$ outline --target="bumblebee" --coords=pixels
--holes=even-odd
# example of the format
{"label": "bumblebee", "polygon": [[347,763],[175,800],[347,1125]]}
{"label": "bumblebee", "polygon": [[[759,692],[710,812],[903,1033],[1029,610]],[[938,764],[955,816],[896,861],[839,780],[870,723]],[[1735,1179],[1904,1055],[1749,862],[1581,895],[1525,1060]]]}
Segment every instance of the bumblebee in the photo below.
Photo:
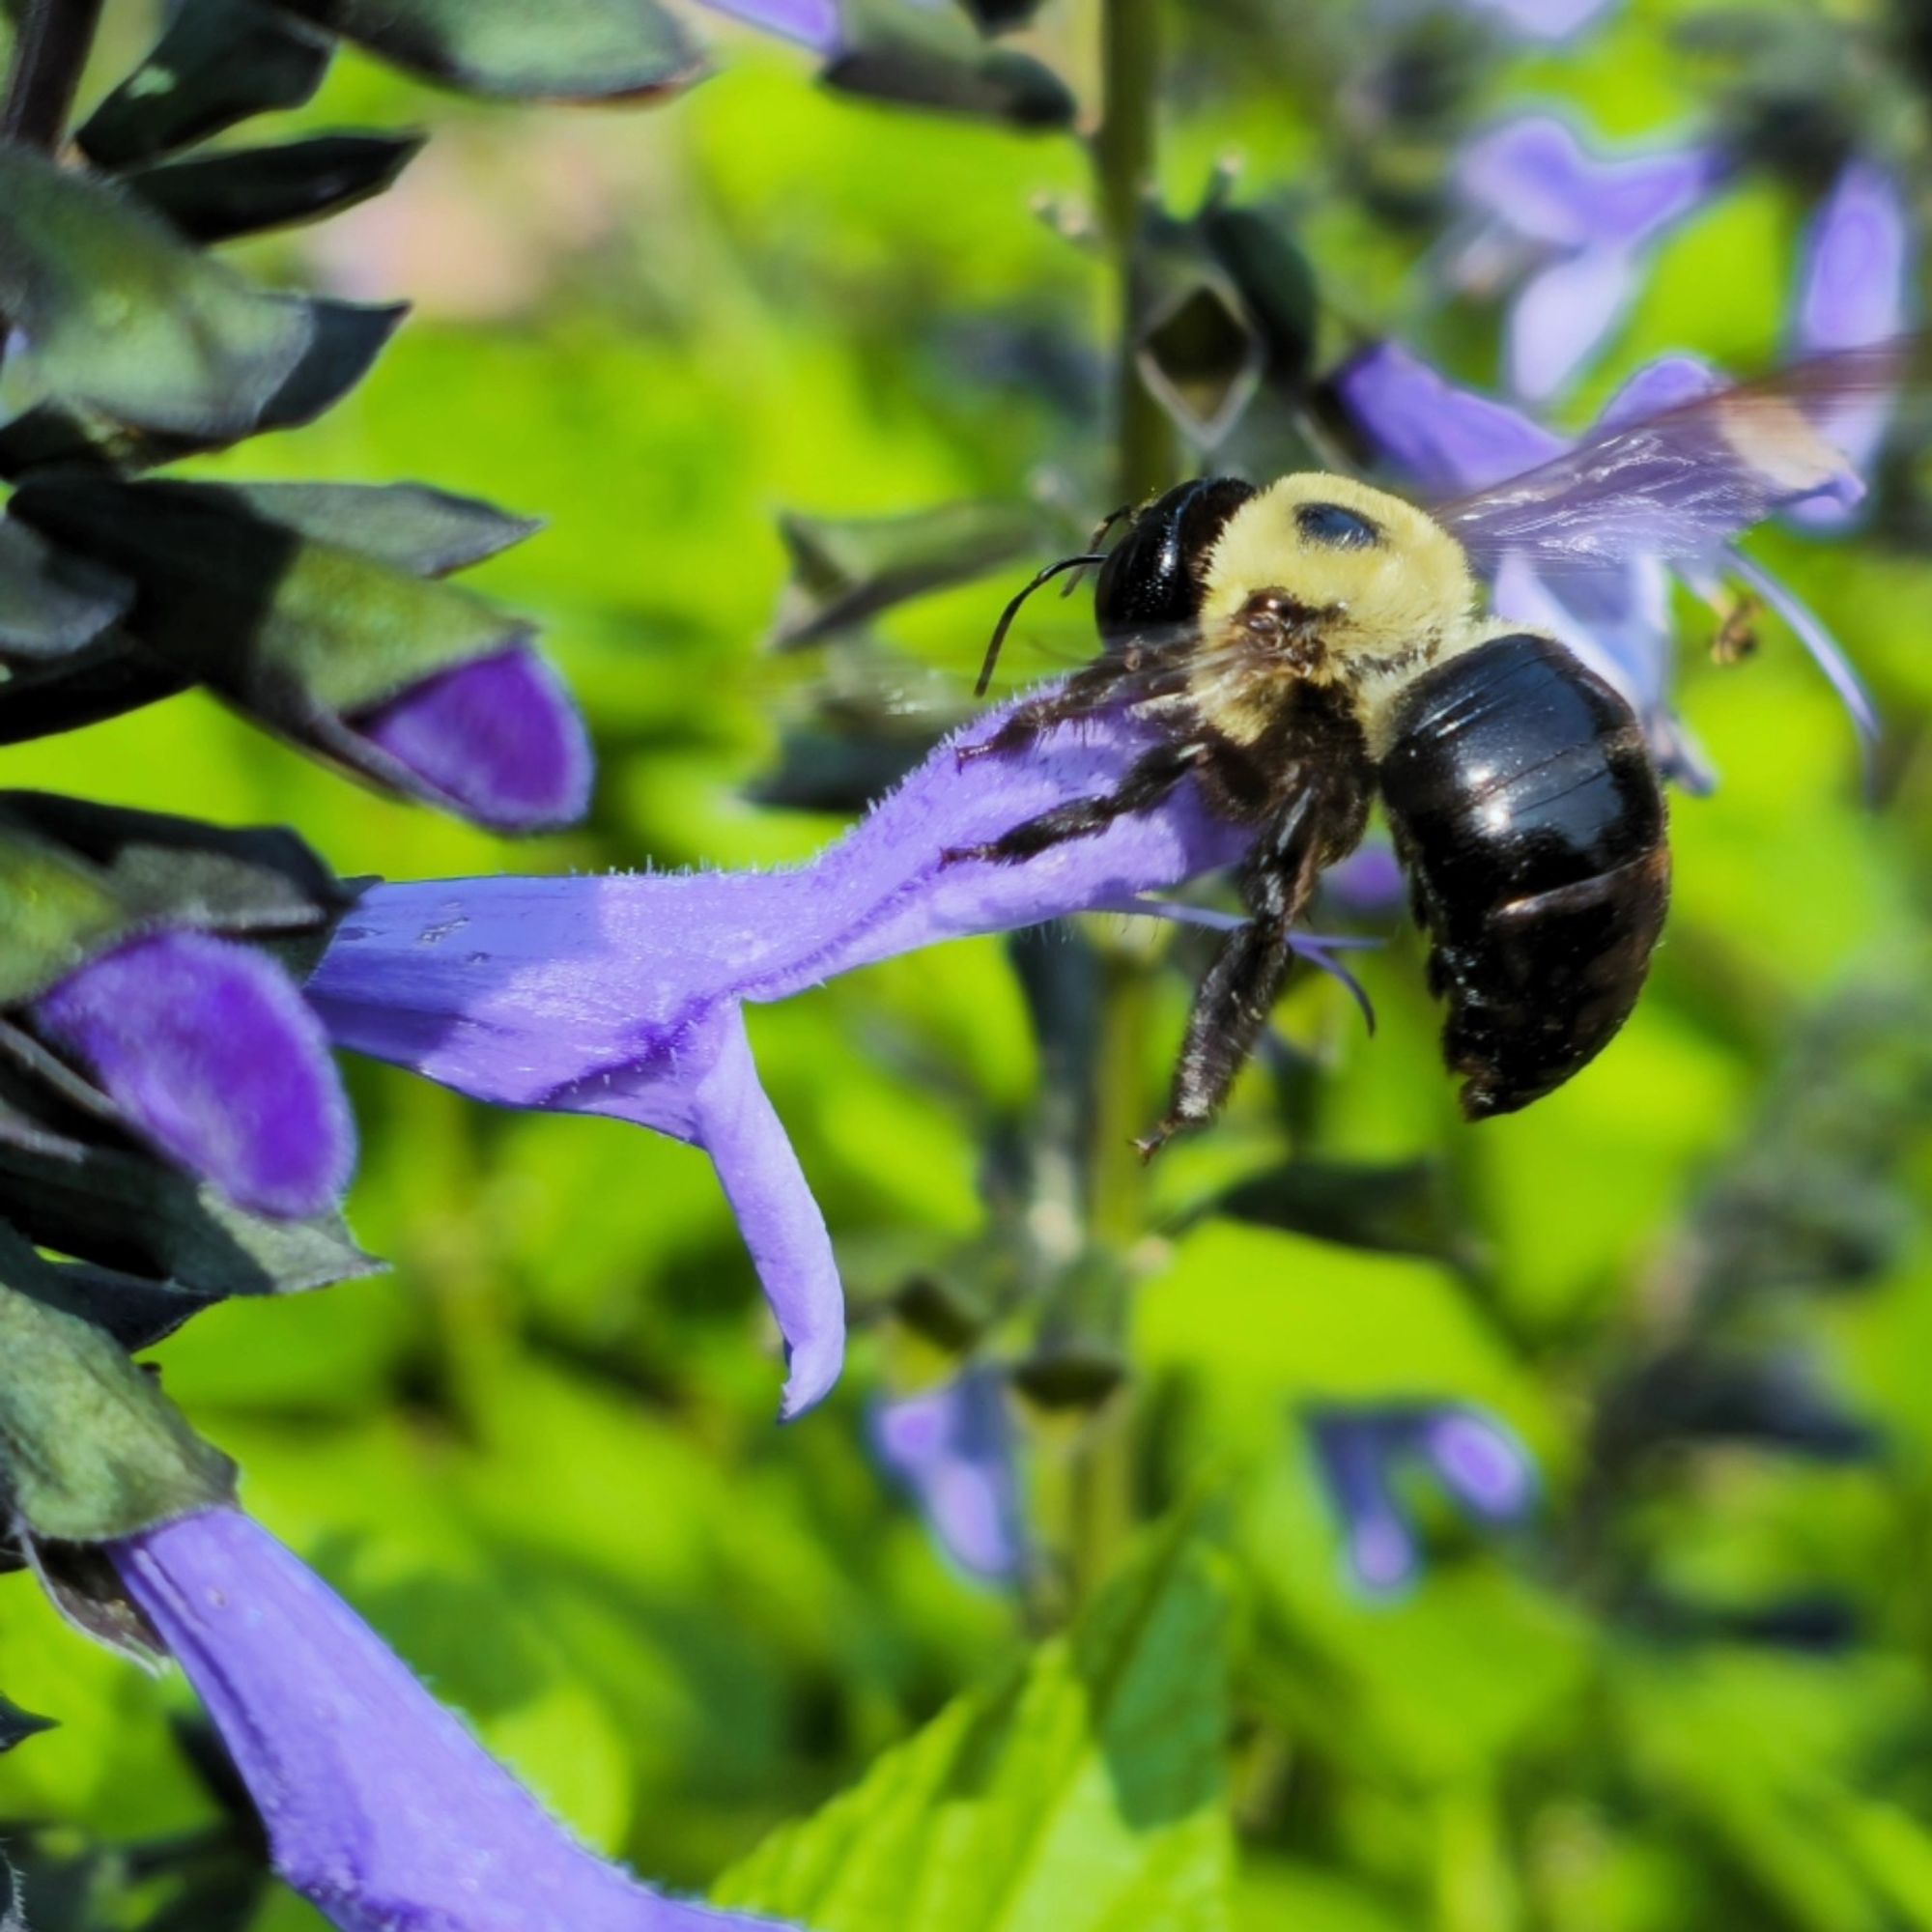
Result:
{"label": "bumblebee", "polygon": [[1097,659],[1015,707],[1001,728],[960,755],[1007,755],[1078,717],[1115,706],[1154,726],[1156,738],[1114,792],[1066,804],[947,859],[1015,863],[1159,804],[1187,782],[1212,811],[1255,834],[1236,882],[1250,920],[1227,936],[1197,991],[1164,1119],[1141,1144],[1144,1153],[1213,1116],[1259,1038],[1290,965],[1289,936],[1324,869],[1354,849],[1378,800],[1429,941],[1428,983],[1446,1006],[1442,1051],[1470,1120],[1516,1111],[1561,1086],[1605,1048],[1635,1006],[1665,920],[1670,883],[1666,804],[1638,722],[1624,698],[1553,638],[1482,612],[1480,580],[1514,553],[1544,570],[1620,568],[1644,555],[1707,568],[1734,536],[1780,507],[1847,483],[1848,466],[1819,426],[1833,406],[1893,378],[1893,354],[1853,351],[1612,429],[1497,487],[1430,511],[1344,475],[1292,474],[1263,489],[1230,476],[1189,481],[1131,513],[1115,546],[1051,564],[1009,604],[989,648],[980,692],[1023,599],[1058,572],[1096,564]]}

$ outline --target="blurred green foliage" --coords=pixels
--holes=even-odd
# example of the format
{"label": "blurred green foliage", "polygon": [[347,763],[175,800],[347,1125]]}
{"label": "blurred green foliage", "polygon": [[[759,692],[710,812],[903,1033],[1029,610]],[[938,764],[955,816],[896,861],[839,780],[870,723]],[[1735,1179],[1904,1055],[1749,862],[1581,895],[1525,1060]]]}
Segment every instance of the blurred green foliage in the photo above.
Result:
{"label": "blurred green foliage", "polygon": [[[1270,1077],[1250,1073],[1225,1123],[1152,1169],[1130,1344],[1151,1423],[1136,1482],[1146,1517],[1206,1483],[1220,1498],[1230,1623],[1183,1592],[1151,1702],[1229,1674],[1236,1927],[1632,1932],[1733,1924],[1835,1932],[1932,1924],[1932,1622],[1924,1608],[1932,1476],[1928,930],[1932,566],[1881,546],[1756,543],[1817,604],[1880,693],[1889,725],[1869,802],[1845,717],[1781,632],[1743,668],[1690,664],[1684,704],[1723,777],[1716,798],[1675,805],[1676,908],[1648,996],[1610,1053],[1524,1117],[1460,1125],[1408,934],[1361,965],[1381,1022],[1373,1040],[1332,982],[1299,982],[1278,1024],[1319,1071],[1295,1106],[1294,1151],[1332,1162],[1431,1163],[1457,1232],[1450,1261],[1416,1259],[1198,1213],[1287,1147]],[[391,194],[324,228],[236,251],[266,276],[419,307],[366,384],[318,425],[195,467],[212,477],[436,481],[550,520],[547,532],[472,580],[537,618],[586,706],[604,764],[592,818],[577,833],[520,846],[345,786],[194,696],[9,755],[9,783],[298,829],[345,874],[783,862],[816,849],[838,821],[747,802],[812,668],[764,654],[786,573],[778,514],[883,515],[969,498],[1089,505],[1100,491],[1100,270],[1029,210],[1087,190],[1076,147],[833,98],[768,43],[724,35],[720,74],[666,109],[597,117],[458,103],[346,54],[288,131],[420,123],[433,138]],[[844,1386],[825,1408],[777,1433],[773,1342],[738,1236],[699,1154],[614,1122],[492,1115],[392,1070],[358,1067],[363,1163],[350,1216],[393,1272],[304,1297],[227,1302],[155,1351],[172,1396],[242,1468],[247,1506],[319,1567],[580,1833],[675,1887],[702,1888],[778,1827],[859,1784],[830,1822],[878,1865],[844,1882],[886,1888],[904,1847],[867,1820],[923,1779],[1000,1805],[999,1699],[1083,1697],[1063,1652],[1004,1691],[1034,1635],[1014,1605],[954,1578],[867,1458],[867,1397],[931,1366],[888,1320],[863,1321]],[[987,1128],[1040,1106],[1035,1045],[1006,950],[977,941],[876,968],[751,1019],[764,1076],[827,1212],[860,1307],[980,1231]],[[1533,1534],[1487,1552],[1449,1536],[1411,1599],[1373,1607],[1352,1595],[1293,1413],[1301,1401],[1440,1398],[1492,1406],[1543,1458],[1549,1498]],[[180,1739],[186,1693],[81,1642],[20,1582],[0,1591],[5,1683],[61,1724],[0,1759],[0,1815],[120,1844],[194,1831],[217,1813]],[[1878,1464],[1800,1463],[1746,1441],[1659,1449],[1603,1474],[1591,1431],[1623,1378],[1719,1314],[1747,1342],[1800,1346],[1886,1445]],[[1281,21],[1281,71],[1230,70],[1220,37],[1269,8],[1180,9],[1164,182],[1184,208],[1230,148],[1260,188],[1318,176],[1327,38]],[[1776,351],[1800,207],[1751,185],[1678,235],[1579,414],[1645,354],[1686,346],[1747,366]],[[1670,51],[1671,0],[1634,0],[1580,53],[1525,58],[1502,72],[1492,103],[1554,94],[1622,135],[1696,118],[1706,77]],[[1421,247],[1313,186],[1303,238],[1348,315],[1399,329],[1415,322]],[[906,649],[968,679],[1006,590],[996,579],[881,620]],[[1792,1251],[1805,1177],[1822,1172],[1859,1263],[1776,1281],[1738,1227]],[[1857,1638],[1798,1648],[1680,1610],[1812,1597],[1848,1605]],[[1151,1884],[1142,1917],[960,1904],[930,1925],[1210,1925]],[[1039,675],[1088,647],[1079,602],[1029,618],[1008,674]],[[1188,990],[1167,975],[1132,1068],[1152,1118]],[[1091,89],[1092,8],[1048,8],[1035,44]],[[742,1868],[732,1897],[815,1911],[838,1888],[779,1885],[773,1852]],[[1035,1417],[1030,1473],[1049,1507],[1077,1426]],[[1219,1830],[1185,1778],[1164,1804],[1210,1861]],[[1489,332],[1448,318],[1467,376],[1489,376]],[[1884,1144],[1833,1168],[1847,1122],[1877,1118]],[[276,1894],[254,1932],[317,1922]],[[904,1744],[960,1690],[988,1699]],[[961,1771],[947,1738],[973,1723],[982,1759]],[[1181,1850],[1141,1848],[1182,1894]],[[1839,1097],[1805,1119],[1790,1079]],[[104,45],[103,80],[138,46]]]}

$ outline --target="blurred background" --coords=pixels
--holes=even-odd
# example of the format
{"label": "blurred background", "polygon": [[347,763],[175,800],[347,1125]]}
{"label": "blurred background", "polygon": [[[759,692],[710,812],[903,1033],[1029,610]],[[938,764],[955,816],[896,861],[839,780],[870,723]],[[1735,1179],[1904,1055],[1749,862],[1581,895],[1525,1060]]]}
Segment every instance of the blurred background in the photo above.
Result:
{"label": "blurred background", "polygon": [[[156,1351],[173,1396],[243,1466],[248,1508],[315,1563],[586,1839],[692,1889],[833,1794],[1054,1621],[1069,1476],[1122,1374],[1136,1388],[1128,1499],[1139,1520],[1205,1488],[1218,1508],[1235,1605],[1230,1796],[1241,1842],[1236,1924],[1359,1932],[1932,1925],[1932,1415],[1920,1388],[1932,1352],[1932,980],[1927,980],[1932,582],[1909,411],[1874,519],[1835,540],[1771,530],[1751,546],[1816,608],[1875,690],[1886,732],[1867,772],[1845,710],[1780,626],[1741,665],[1710,661],[1711,612],[1683,600],[1681,705],[1720,782],[1674,804],[1675,910],[1646,998],[1603,1060],[1529,1113],[1469,1128],[1457,1119],[1413,931],[1390,909],[1331,906],[1328,923],[1386,942],[1352,958],[1378,1024],[1319,972],[1297,980],[1225,1122],[1150,1169],[1093,1321],[1073,1278],[1018,1322],[999,1293],[1002,1217],[1042,1211],[1041,1161],[1080,1093],[1080,990],[1130,970],[1146,988],[1121,1079],[1154,1117],[1200,954],[1146,923],[1112,920],[1048,942],[972,941],[886,964],[750,1018],[762,1071],[836,1235],[858,1326],[848,1376],[820,1411],[775,1429],[776,1347],[741,1241],[701,1154],[614,1122],[492,1113],[389,1068],[352,1068],[364,1149],[350,1218],[393,1272],[302,1298],[223,1303]],[[390,194],[324,226],[235,251],[265,278],[415,308],[370,380],[320,424],[200,465],[207,474],[436,481],[547,519],[544,534],[477,573],[479,588],[536,616],[590,719],[602,768],[591,818],[572,835],[514,845],[348,787],[193,696],[8,755],[8,782],[298,828],[346,875],[765,865],[804,856],[953,715],[1005,597],[1108,500],[1110,284],[1078,234],[1090,175],[1076,141],[834,97],[780,43],[724,26],[710,80],[655,111],[492,110],[418,88],[346,49],[298,127],[420,125],[431,141]],[[1574,428],[1646,356],[1681,347],[1743,371],[1776,360],[1805,220],[1848,140],[1918,152],[1912,8],[1619,6],[1572,42],[1520,37],[1485,8],[1196,0],[1171,12],[1159,176],[1183,212],[1236,156],[1241,195],[1281,213],[1321,273],[1323,355],[1385,331],[1475,386],[1499,383],[1495,305],[1438,295],[1448,156],[1497,117],[1553,104],[1605,149],[1731,133],[1765,157],[1658,242],[1630,318],[1551,419]],[[186,1694],[84,1644],[22,1584],[0,1591],[0,1656],[62,1728],[0,1761],[0,1818],[57,1821],[78,1843],[165,1841],[217,1813],[182,1733]],[[944,1550],[876,1451],[876,1405],[944,1383],[966,1358],[994,1366],[1033,1556],[976,1577]],[[1002,505],[1029,531],[975,580],[888,610],[837,648],[770,648],[818,594],[844,524],[963,503]],[[1411,1544],[1390,1576],[1364,1575],[1348,1449],[1443,1404],[1535,1462],[1534,1502],[1490,1534],[1400,1458],[1386,1488]],[[1087,599],[1035,601],[1003,675],[1047,676],[1090,648]],[[1097,10],[1059,0],[1019,40],[1091,95]],[[137,57],[147,23],[109,12],[101,78]],[[322,1922],[277,1894],[258,1932]]]}

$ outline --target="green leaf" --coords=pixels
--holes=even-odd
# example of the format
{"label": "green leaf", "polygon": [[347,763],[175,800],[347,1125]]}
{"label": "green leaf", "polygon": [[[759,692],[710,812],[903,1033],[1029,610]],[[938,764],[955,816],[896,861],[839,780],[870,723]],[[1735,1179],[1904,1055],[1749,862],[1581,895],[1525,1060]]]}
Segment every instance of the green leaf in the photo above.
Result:
{"label": "green leaf", "polygon": [[[439,669],[505,651],[529,640],[530,627],[453,586],[417,578],[365,554],[304,535],[295,525],[263,517],[244,493],[223,486],[64,475],[28,481],[12,499],[14,513],[69,547],[128,576],[140,594],[128,630],[172,669],[204,683],[256,721],[401,792],[423,796],[421,781],[355,730],[351,720]],[[318,497],[290,498],[296,514],[318,516]],[[336,498],[324,519],[339,528],[351,519]]]}
{"label": "green leaf", "polygon": [[308,345],[288,377],[248,423],[225,429],[207,429],[190,434],[131,427],[108,413],[71,402],[38,404],[0,427],[0,475],[22,478],[43,469],[141,470],[225,446],[256,433],[301,426],[327,411],[366,375],[408,312],[408,304],[363,305],[314,298],[305,303],[312,329]]}
{"label": "green leaf", "polygon": [[302,105],[315,94],[332,51],[327,40],[251,0],[186,0],[173,14],[157,44],[140,66],[102,101],[74,137],[82,152],[102,168],[117,169],[190,145],[258,112]]}
{"label": "green leaf", "polygon": [[1356,1163],[1303,1157],[1257,1174],[1230,1187],[1210,1204],[1210,1208],[1234,1219],[1375,1252],[1437,1259],[1459,1266],[1469,1264],[1476,1250],[1475,1236],[1460,1215],[1443,1167],[1435,1158],[1388,1163]]}
{"label": "green leaf", "polygon": [[962,17],[945,11],[905,7],[893,0],[848,0],[842,14],[840,49],[822,71],[825,83],[836,90],[898,104],[992,120],[1024,129],[1054,130],[1071,126],[1078,102],[1060,76],[1036,59],[1005,48],[987,48]]}
{"label": "green leaf", "polygon": [[93,869],[23,830],[0,825],[0,1006],[17,1005],[44,991],[93,953],[135,929],[137,921]]}
{"label": "green leaf", "polygon": [[43,793],[0,792],[0,1007],[20,1005],[38,995],[97,952],[131,934],[167,925],[261,936],[325,928],[352,900],[294,834],[261,830],[228,831],[180,817],[109,808]]}
{"label": "green leaf", "polygon": [[340,1215],[332,1212],[307,1220],[270,1220],[238,1208],[213,1189],[144,1156],[97,1148],[75,1160],[0,1144],[0,1215],[35,1243],[121,1273],[176,1285],[202,1296],[253,1295],[298,1293],[380,1272],[384,1264],[360,1250]]}
{"label": "green leaf", "polygon": [[538,8],[524,0],[277,0],[282,7],[425,77],[472,93],[510,99],[590,99],[650,96],[688,86],[704,72],[701,52],[674,17],[650,0],[547,0]]}
{"label": "green leaf", "polygon": [[[0,1695],[0,1753],[10,1750],[27,1738],[53,1728],[53,1721],[25,1711]],[[0,1889],[0,1902],[4,1902],[4,1889]]]}
{"label": "green leaf", "polygon": [[780,519],[780,533],[791,563],[791,581],[773,642],[781,650],[820,642],[835,633],[855,628],[898,604],[974,579],[1037,551],[1042,535],[1039,513],[1023,506],[995,502],[961,502],[887,518],[820,519],[788,512]]}
{"label": "green leaf", "polygon": [[253,428],[311,350],[317,325],[310,303],[260,290],[180,241],[161,220],[99,183],[60,168],[18,145],[0,145],[0,306],[26,335],[41,379],[49,389],[134,424],[194,436],[242,434]]}
{"label": "green leaf", "polygon": [[307,483],[246,483],[225,486],[256,514],[316,541],[339,545],[415,576],[441,577],[488,559],[539,532],[542,520],[514,516],[481,500],[416,484],[374,485]]}
{"label": "green leaf", "polygon": [[105,1331],[124,1350],[145,1350],[177,1330],[189,1319],[226,1297],[200,1293],[173,1283],[152,1281],[88,1264],[52,1262],[28,1251],[10,1279],[11,1285],[49,1307],[76,1317]]}
{"label": "green leaf", "polygon": [[39,658],[59,657],[81,647],[124,614],[131,599],[131,587],[99,567],[67,555],[14,520],[0,518],[0,655]]}
{"label": "green leaf", "polygon": [[125,176],[124,185],[187,240],[207,243],[313,220],[345,210],[388,188],[423,145],[424,136],[354,133],[323,136],[275,146],[242,149],[158,164]]}
{"label": "green leaf", "polygon": [[6,1285],[28,1253],[15,1238],[0,1237],[0,1471],[14,1510],[35,1537],[76,1543],[106,1542],[174,1517],[233,1501],[234,1465],[196,1436],[148,1376],[102,1330]]}
{"label": "green leaf", "polygon": [[1005,1688],[959,1698],[912,1741],[884,1756],[857,1787],[804,1823],[781,1828],[718,1884],[717,1903],[802,1921],[826,1932],[1219,1932],[1228,1925],[1232,1864],[1223,1761],[1228,1715],[1224,1678],[1225,1606],[1191,1521],[1172,1528],[1104,1593],[1070,1635],[1047,1642]]}

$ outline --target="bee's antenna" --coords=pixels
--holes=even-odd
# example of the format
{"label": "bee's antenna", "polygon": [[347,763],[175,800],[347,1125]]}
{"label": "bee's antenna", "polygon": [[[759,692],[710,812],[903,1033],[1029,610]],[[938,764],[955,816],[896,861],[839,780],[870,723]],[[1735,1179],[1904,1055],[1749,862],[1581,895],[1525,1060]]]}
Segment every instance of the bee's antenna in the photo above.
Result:
{"label": "bee's antenna", "polygon": [[[1103,541],[1116,525],[1131,514],[1135,506],[1129,504],[1118,507],[1103,518],[1094,527],[1089,539],[1088,551],[1098,552]],[[1084,567],[1075,570],[1064,586],[1061,594],[1063,598],[1070,596],[1078,586],[1084,574]]]}
{"label": "bee's antenna", "polygon": [[1024,588],[1011,599],[1001,615],[991,639],[974,693],[976,697],[983,696],[988,689],[1004,641],[1020,609],[1028,598],[1055,577],[1069,570],[1083,569],[1106,561],[1105,553],[1090,552],[1062,559],[1041,569]]}

